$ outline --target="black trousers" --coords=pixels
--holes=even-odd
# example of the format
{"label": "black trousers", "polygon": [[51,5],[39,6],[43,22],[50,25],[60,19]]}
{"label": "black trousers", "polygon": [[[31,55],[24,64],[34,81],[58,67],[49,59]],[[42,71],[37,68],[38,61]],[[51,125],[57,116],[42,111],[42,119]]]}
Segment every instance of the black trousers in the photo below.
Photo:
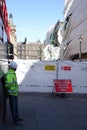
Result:
{"label": "black trousers", "polygon": [[18,96],[8,95],[9,99],[9,102],[12,116],[12,117],[15,122],[19,117],[18,106]]}

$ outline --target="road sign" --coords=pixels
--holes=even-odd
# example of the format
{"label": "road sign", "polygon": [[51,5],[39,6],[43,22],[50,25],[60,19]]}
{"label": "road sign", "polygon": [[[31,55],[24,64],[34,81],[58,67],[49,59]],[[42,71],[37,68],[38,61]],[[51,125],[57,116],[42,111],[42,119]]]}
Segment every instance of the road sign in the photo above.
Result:
{"label": "road sign", "polygon": [[63,93],[64,91],[64,93],[68,92],[68,93],[72,92],[72,85],[71,80],[67,79],[63,80],[65,79],[59,79],[61,80],[55,79],[54,78],[54,82],[55,92]]}

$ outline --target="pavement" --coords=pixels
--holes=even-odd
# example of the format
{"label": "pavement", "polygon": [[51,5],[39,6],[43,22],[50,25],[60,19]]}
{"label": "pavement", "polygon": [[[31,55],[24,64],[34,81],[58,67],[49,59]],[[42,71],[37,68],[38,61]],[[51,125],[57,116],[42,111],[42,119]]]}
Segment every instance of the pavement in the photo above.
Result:
{"label": "pavement", "polygon": [[72,95],[64,97],[59,96],[52,93],[20,93],[19,96],[19,111],[21,116],[24,120],[24,125],[17,126],[13,124],[13,123],[9,107],[9,103],[7,100],[7,111],[6,122],[3,124],[1,129],[0,130],[38,130],[87,130],[87,95]]}

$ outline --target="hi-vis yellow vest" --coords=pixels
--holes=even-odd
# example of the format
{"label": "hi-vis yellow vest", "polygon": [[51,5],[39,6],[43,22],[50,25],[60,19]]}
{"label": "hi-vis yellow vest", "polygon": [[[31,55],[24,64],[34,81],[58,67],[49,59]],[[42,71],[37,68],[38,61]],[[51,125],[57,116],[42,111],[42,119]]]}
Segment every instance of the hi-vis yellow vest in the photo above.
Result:
{"label": "hi-vis yellow vest", "polygon": [[5,86],[6,90],[9,95],[17,96],[18,94],[18,86],[16,74],[14,70],[13,69],[9,69],[7,73],[5,75]]}

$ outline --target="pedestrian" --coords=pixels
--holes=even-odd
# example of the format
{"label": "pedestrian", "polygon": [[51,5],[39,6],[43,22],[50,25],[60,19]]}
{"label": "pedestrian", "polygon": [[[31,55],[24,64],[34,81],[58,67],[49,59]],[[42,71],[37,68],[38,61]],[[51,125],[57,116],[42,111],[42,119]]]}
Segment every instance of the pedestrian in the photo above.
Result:
{"label": "pedestrian", "polygon": [[5,86],[6,92],[8,96],[10,107],[13,120],[16,125],[22,125],[23,124],[23,120],[24,119],[20,118],[19,114],[18,105],[18,86],[16,72],[15,72],[17,68],[17,63],[15,61],[11,61],[13,62],[10,62],[9,69],[7,73],[5,75]]}

